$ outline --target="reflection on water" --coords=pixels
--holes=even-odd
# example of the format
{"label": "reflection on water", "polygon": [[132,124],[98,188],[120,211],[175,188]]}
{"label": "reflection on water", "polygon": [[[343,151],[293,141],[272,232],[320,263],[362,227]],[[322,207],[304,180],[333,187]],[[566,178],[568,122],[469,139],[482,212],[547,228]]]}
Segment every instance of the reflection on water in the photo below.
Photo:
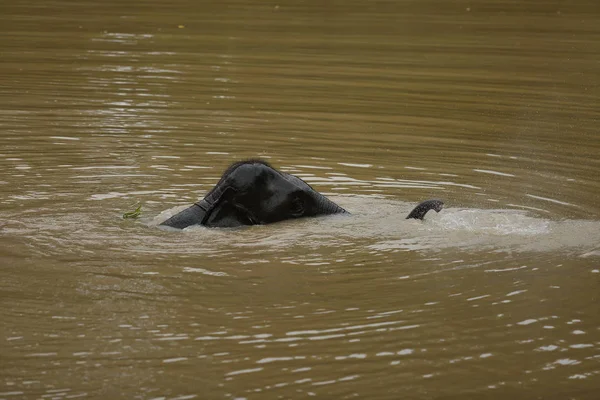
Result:
{"label": "reflection on water", "polygon": [[[0,398],[151,398],[156,399],[302,397],[378,399],[460,397],[594,398],[600,388],[598,294],[600,243],[597,124],[599,31],[597,4],[582,0],[567,4],[517,3],[500,0],[462,4],[423,2],[253,4],[242,1],[145,3],[80,2],[76,5],[32,0],[6,5],[0,19],[3,84],[0,88],[0,303]],[[188,228],[182,232],[165,231],[156,224],[208,193],[229,163],[245,158],[265,158],[284,171],[298,175],[353,214],[235,229]],[[445,200],[447,208],[423,222],[403,219],[417,202],[434,196]],[[141,220],[122,220],[121,215],[142,204]]]}

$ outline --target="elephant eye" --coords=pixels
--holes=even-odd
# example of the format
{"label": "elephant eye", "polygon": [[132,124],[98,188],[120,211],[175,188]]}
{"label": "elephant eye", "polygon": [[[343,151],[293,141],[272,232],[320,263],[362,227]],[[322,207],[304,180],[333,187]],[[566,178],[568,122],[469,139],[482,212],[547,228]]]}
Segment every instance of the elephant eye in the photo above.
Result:
{"label": "elephant eye", "polygon": [[302,216],[304,212],[304,202],[299,197],[295,197],[292,201],[291,206],[291,214],[294,216]]}

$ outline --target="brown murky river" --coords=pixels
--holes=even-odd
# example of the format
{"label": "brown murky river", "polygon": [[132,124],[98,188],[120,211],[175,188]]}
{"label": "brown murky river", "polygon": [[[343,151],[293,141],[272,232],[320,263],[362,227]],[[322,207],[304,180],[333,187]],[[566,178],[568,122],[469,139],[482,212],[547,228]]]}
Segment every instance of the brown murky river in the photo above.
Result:
{"label": "brown murky river", "polygon": [[[181,0],[164,2],[5,0],[0,18],[0,399],[291,399],[313,397],[327,399],[598,399],[600,395],[600,5],[597,0],[558,2],[495,0],[490,1],[202,2]],[[352,213],[349,217],[316,218],[241,229],[193,228],[169,233],[155,226],[175,209],[199,199],[213,186],[229,163],[246,158],[263,158],[282,170],[298,175]],[[422,222],[403,219],[417,202],[432,197],[445,199],[447,208]],[[124,221],[121,215],[142,204],[141,219]]]}

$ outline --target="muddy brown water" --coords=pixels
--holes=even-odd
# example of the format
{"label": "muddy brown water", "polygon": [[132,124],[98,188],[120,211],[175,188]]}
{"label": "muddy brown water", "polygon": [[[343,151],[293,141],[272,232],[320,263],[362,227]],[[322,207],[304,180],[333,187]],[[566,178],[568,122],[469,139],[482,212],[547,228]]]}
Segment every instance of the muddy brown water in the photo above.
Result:
{"label": "muddy brown water", "polygon": [[[293,398],[362,399],[597,399],[600,392],[600,7],[596,1],[551,2],[479,1],[213,2],[39,1],[4,2],[0,18],[0,399],[289,399]],[[301,177],[354,214],[348,217],[329,217],[229,230],[194,228],[178,233],[157,229],[157,222],[206,193],[231,161],[259,157]],[[446,200],[447,208],[422,223],[403,219],[416,202],[433,196]],[[121,214],[143,204],[141,220],[122,220]]]}

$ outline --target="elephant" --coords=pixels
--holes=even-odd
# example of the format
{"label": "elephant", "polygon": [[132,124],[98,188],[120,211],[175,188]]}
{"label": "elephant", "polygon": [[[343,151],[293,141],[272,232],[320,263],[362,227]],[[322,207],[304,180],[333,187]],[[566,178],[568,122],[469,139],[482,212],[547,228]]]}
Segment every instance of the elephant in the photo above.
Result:
{"label": "elephant", "polygon": [[[164,221],[159,225],[181,229],[194,225],[202,225],[208,227],[236,227],[250,225],[268,224],[280,221],[298,218],[337,214],[350,214],[345,210],[315,190],[301,179],[291,174],[279,171],[263,160],[246,160],[234,163],[228,167],[214,188],[201,200]],[[422,219],[429,210],[441,211],[444,203],[440,200],[428,200],[419,204],[406,218]]]}

